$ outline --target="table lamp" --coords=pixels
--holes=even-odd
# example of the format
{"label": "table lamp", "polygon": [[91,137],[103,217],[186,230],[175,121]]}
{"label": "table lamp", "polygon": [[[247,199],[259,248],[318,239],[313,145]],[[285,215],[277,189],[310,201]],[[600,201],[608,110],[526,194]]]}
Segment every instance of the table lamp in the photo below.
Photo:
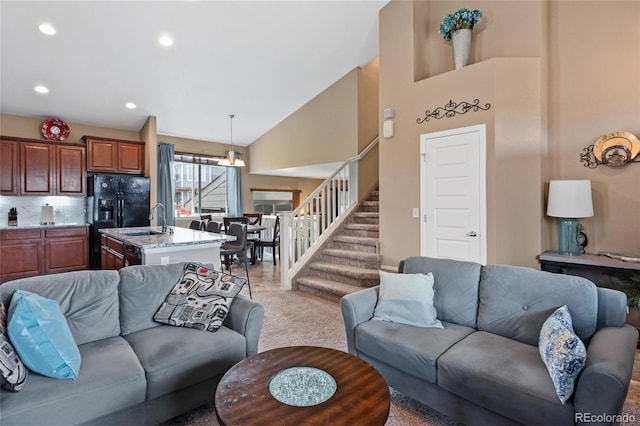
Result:
{"label": "table lamp", "polygon": [[578,218],[593,217],[593,210],[590,180],[551,180],[549,184],[549,190],[547,212],[548,216],[560,218],[558,225],[558,253],[565,255],[580,255],[581,251],[578,239],[580,228]]}

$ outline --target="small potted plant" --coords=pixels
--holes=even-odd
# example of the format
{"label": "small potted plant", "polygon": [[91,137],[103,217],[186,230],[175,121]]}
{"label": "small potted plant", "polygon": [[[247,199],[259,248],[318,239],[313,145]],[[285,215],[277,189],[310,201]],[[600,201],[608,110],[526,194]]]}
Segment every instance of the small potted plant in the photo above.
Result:
{"label": "small potted plant", "polygon": [[471,39],[471,33],[475,25],[481,21],[482,17],[482,12],[476,9],[472,10],[462,8],[455,12],[444,17],[440,26],[440,32],[446,41],[452,41],[454,53],[454,61],[455,69],[459,69],[466,65],[468,61]]}

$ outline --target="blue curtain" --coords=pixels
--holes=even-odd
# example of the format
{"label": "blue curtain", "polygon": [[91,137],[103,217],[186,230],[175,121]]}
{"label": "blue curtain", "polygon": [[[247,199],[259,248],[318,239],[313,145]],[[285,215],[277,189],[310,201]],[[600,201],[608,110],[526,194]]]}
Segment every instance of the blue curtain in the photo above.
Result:
{"label": "blue curtain", "polygon": [[226,174],[226,185],[228,209],[228,216],[242,216],[244,212],[242,199],[241,176],[241,168],[237,167],[227,167]]}
{"label": "blue curtain", "polygon": [[[174,181],[172,177],[172,173],[174,156],[174,144],[160,143],[158,149],[158,183],[157,187],[158,191],[157,198],[158,203],[161,203],[165,208],[166,221],[169,226],[175,226],[174,207]],[[161,225],[162,220],[162,216],[161,212],[156,212],[157,225]]]}

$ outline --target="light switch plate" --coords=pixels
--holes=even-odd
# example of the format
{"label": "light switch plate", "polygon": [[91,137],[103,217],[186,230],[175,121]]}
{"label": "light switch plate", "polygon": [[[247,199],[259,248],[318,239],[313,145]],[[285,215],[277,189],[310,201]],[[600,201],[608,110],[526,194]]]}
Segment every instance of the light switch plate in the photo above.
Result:
{"label": "light switch plate", "polygon": [[386,138],[392,138],[394,135],[394,124],[393,120],[385,120],[383,123],[383,137]]}
{"label": "light switch plate", "polygon": [[412,212],[413,218],[419,218],[419,208],[413,208]]}

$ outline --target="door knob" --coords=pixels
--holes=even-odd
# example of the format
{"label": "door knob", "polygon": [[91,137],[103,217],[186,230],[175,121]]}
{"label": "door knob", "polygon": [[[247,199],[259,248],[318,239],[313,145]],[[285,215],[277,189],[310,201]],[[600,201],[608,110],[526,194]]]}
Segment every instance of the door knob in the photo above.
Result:
{"label": "door knob", "polygon": [[477,235],[478,234],[474,231],[471,231],[466,234],[469,237],[476,237]]}

